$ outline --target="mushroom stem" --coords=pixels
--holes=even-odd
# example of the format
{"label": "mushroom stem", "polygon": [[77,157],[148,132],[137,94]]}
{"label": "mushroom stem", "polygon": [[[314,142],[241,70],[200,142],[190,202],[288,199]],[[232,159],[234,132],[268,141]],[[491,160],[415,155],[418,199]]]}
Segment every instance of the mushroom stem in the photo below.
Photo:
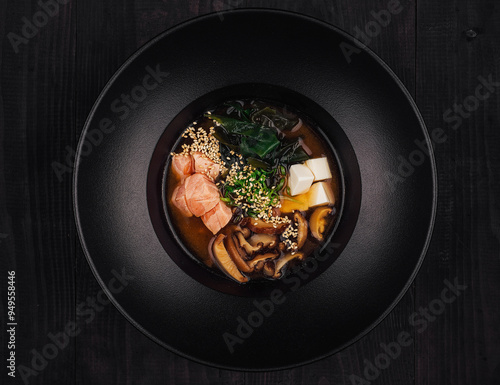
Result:
{"label": "mushroom stem", "polygon": [[258,245],[253,246],[245,239],[243,234],[241,232],[237,232],[236,235],[240,247],[244,249],[249,255],[251,255],[261,250],[263,245],[262,243],[256,244]]}
{"label": "mushroom stem", "polygon": [[251,233],[250,229],[246,228],[247,227],[243,227],[241,228],[240,226],[240,230],[243,235],[245,239],[249,237],[250,237]]}

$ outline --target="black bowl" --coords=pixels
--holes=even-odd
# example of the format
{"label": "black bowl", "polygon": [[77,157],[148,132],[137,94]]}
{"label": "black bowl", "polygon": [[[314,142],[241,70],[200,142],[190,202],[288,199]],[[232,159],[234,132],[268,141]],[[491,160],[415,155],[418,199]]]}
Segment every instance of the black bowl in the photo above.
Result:
{"label": "black bowl", "polygon": [[[359,213],[361,198],[361,183],[359,167],[354,151],[346,135],[331,115],[310,99],[289,89],[274,85],[253,83],[234,85],[215,90],[193,101],[172,120],[161,137],[154,151],[148,174],[148,203],[150,216],[157,235],[167,253],[184,272],[208,287],[230,294],[249,297],[267,297],[275,288],[287,293],[291,286],[285,282],[300,278],[301,285],[305,285],[328,268],[340,254],[347,243],[355,227]],[[178,147],[182,133],[188,125],[200,116],[209,106],[217,106],[228,100],[249,99],[267,100],[274,105],[281,105],[291,111],[299,111],[320,137],[331,149],[339,168],[341,187],[341,192],[335,224],[328,232],[329,236],[316,252],[318,254],[328,254],[328,257],[304,278],[303,273],[299,271],[287,279],[278,281],[258,280],[242,285],[207,267],[196,258],[181,240],[170,217],[165,192],[166,180],[170,164],[172,150]],[[316,263],[311,259],[304,267]]]}
{"label": "black bowl", "polygon": [[[435,167],[431,150],[409,174],[401,175],[401,159],[430,143],[423,121],[406,89],[386,65],[367,48],[347,62],[341,44],[357,45],[352,37],[327,24],[294,13],[260,10],[240,10],[198,18],[161,34],[133,55],[108,83],[91,112],[80,141],[75,174],[74,193],[77,226],[83,248],[96,277],[117,308],[146,335],[172,351],[199,362],[230,369],[261,370],[285,368],[319,359],[342,349],[372,329],[394,307],[414,279],[428,245],[435,215],[436,194]],[[184,126],[208,106],[232,97],[251,97],[281,102],[311,117],[321,128],[325,139],[331,143],[341,168],[344,194],[341,216],[331,238],[300,272],[278,282],[257,283],[241,286],[208,270],[188,256],[164,215],[161,187],[167,158]],[[133,276],[121,292],[106,287],[119,270]]]}

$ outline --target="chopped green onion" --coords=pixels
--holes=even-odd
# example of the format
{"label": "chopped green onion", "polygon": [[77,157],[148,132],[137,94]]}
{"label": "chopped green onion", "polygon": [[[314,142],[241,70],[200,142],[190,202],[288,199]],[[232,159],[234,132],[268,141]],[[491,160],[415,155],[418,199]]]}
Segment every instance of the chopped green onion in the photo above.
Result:
{"label": "chopped green onion", "polygon": [[276,190],[279,191],[284,187],[285,182],[285,178],[282,178],[276,187]]}
{"label": "chopped green onion", "polygon": [[298,204],[304,203],[300,201],[295,199],[288,196],[282,196],[283,199],[294,202],[295,203],[300,203]]}

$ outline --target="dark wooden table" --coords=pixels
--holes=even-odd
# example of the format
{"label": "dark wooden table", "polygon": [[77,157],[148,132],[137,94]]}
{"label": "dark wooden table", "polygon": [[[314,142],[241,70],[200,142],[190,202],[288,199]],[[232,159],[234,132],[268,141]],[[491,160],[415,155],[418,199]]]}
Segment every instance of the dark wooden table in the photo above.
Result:
{"label": "dark wooden table", "polygon": [[[1,332],[2,369],[0,383],[61,384],[197,384],[431,384],[500,384],[500,98],[498,94],[500,77],[500,4],[494,0],[401,0],[401,12],[392,15],[390,24],[378,28],[372,23],[380,11],[394,6],[394,2],[369,0],[205,0],[79,0],[41,1],[59,5],[43,8],[35,1],[1,1],[0,6],[0,278],[2,301],[2,328],[7,327],[7,271],[16,270],[17,302],[16,364],[25,366],[14,380],[6,375],[7,333]],[[262,373],[231,372],[196,364],[163,349],[136,330],[112,305],[97,306],[91,322],[80,324],[76,337],[60,341],[56,352],[50,350],[51,339],[76,319],[76,307],[88,305],[101,291],[82,253],[75,230],[72,207],[71,168],[54,170],[56,163],[67,164],[91,106],[108,79],[135,50],[165,29],[197,16],[228,8],[261,7],[290,10],[319,18],[356,35],[361,30],[372,29],[365,43],[388,63],[413,95],[430,130],[441,126],[448,139],[435,147],[439,178],[439,204],[435,232],[429,252],[414,284],[391,314],[368,335],[340,353],[313,364],[286,371]],[[413,341],[386,362],[380,354],[406,331]],[[447,281],[466,286],[450,304],[439,299]],[[479,83],[491,81],[476,94]],[[43,361],[37,353],[52,357]]]}

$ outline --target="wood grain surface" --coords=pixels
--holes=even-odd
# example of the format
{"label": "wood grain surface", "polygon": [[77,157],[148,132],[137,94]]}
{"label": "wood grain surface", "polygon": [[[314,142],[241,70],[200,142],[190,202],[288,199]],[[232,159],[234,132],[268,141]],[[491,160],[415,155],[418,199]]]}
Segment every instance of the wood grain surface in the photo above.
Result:
{"label": "wood grain surface", "polygon": [[[92,105],[109,78],[129,56],[150,39],[169,28],[197,16],[227,9],[257,7],[291,10],[326,21],[354,35],[372,22],[376,13],[388,7],[389,1],[362,0],[71,0],[59,5],[56,13],[26,41],[13,43],[13,33],[21,36],[25,18],[31,21],[41,7],[36,1],[0,1],[0,285],[6,283],[7,271],[17,270],[17,307],[19,320],[16,351],[18,365],[30,366],[32,358],[52,341],[49,337],[65,329],[70,321],[77,321],[78,335],[24,382],[18,372],[15,382],[2,371],[0,383],[104,385],[209,384],[273,385],[278,384],[323,385],[344,384],[487,385],[500,384],[500,129],[500,100],[495,85],[486,100],[473,100],[481,78],[500,81],[500,4],[493,0],[400,0],[401,12],[393,15],[389,24],[365,43],[393,69],[414,97],[430,132],[441,127],[447,139],[435,146],[440,195],[435,232],[427,258],[414,284],[390,315],[368,335],[342,352],[320,361],[291,370],[260,373],[233,372],[200,365],[166,351],[139,332],[111,305],[96,308],[92,322],[85,323],[76,311],[97,296],[101,290],[84,257],[75,230],[72,206],[72,169],[53,168],[55,163],[67,164]],[[383,369],[365,374],[365,369],[404,331],[414,340]],[[440,311],[440,297],[447,283],[468,286]],[[2,285],[1,320],[6,323],[6,297]],[[450,121],[463,104],[475,107]],[[6,334],[2,333],[0,349],[5,358]],[[424,312],[430,306],[438,315]]]}

